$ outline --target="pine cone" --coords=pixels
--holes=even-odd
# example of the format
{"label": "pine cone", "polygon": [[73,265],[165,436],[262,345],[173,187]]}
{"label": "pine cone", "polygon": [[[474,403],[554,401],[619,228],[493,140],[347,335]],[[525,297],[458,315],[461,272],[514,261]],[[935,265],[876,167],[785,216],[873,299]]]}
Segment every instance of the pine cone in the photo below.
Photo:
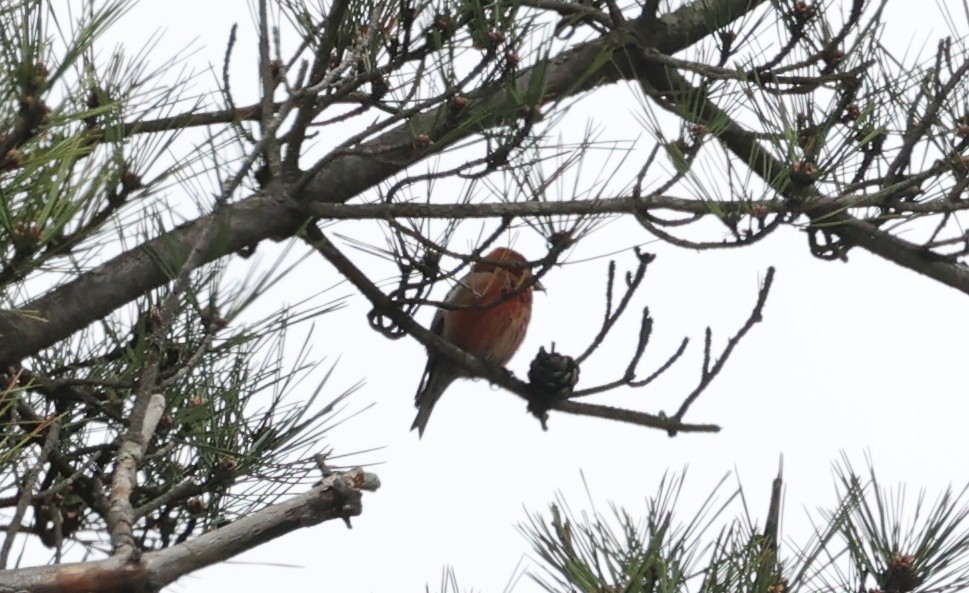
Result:
{"label": "pine cone", "polygon": [[543,396],[556,399],[566,397],[571,393],[579,378],[580,368],[573,358],[554,352],[548,352],[542,347],[531,364],[528,376],[531,385],[536,392]]}

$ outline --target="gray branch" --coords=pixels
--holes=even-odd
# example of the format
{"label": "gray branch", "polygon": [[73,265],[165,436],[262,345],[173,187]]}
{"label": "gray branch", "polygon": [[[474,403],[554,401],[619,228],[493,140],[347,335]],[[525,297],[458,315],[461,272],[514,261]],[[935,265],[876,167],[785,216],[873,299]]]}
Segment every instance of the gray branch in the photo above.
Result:
{"label": "gray branch", "polygon": [[801,202],[800,211],[807,215],[813,224],[889,261],[929,277],[969,295],[969,270],[966,266],[892,234],[849,214],[842,205],[824,195],[812,185],[785,184],[776,172],[787,170],[789,165],[772,156],[743,126],[713,102],[704,91],[691,85],[682,75],[670,68],[654,64],[647,64],[640,68],[639,78],[647,95],[660,95],[677,102],[688,96],[690,103],[682,102],[681,106],[686,117],[694,123],[717,127],[719,140],[780,195],[794,202]]}
{"label": "gray branch", "polygon": [[375,491],[380,485],[377,477],[358,468],[349,472],[332,474],[312,490],[245,516],[230,524],[165,550],[146,553],[138,561],[128,561],[120,555],[107,560],[27,568],[0,572],[0,591],[15,591],[25,593],[86,593],[92,591],[103,593],[119,593],[133,591],[157,591],[181,577],[204,567],[219,563],[290,532],[334,519],[344,519],[361,514],[361,491]]}
{"label": "gray branch", "polygon": [[[276,179],[264,194],[258,194],[221,209],[217,238],[202,254],[200,266],[272,237],[294,236],[308,216],[299,205],[318,203],[342,203],[417,162],[477,132],[481,127],[500,123],[501,107],[509,100],[508,90],[491,85],[468,95],[474,98],[467,117],[479,125],[449,131],[447,141],[436,142],[431,150],[414,147],[383,151],[386,147],[411,146],[415,135],[423,132],[436,139],[436,129],[445,130],[447,106],[432,109],[363,144],[355,153],[335,156],[301,188],[290,187]],[[67,337],[141,295],[172,280],[166,270],[180,269],[214,215],[208,215],[168,232],[118,256],[16,310],[0,313],[0,363],[11,364]],[[545,75],[544,93],[537,102],[547,104],[620,80],[635,77],[635,69],[625,58],[633,53],[627,35],[615,33],[578,46],[553,58],[541,69],[526,70],[516,82],[519,92],[526,95],[533,77]],[[663,53],[675,53],[694,44],[718,28],[729,25],[763,4],[765,0],[697,0],[654,22],[638,21],[634,24]],[[605,52],[613,56],[597,71],[589,73],[589,65]]]}

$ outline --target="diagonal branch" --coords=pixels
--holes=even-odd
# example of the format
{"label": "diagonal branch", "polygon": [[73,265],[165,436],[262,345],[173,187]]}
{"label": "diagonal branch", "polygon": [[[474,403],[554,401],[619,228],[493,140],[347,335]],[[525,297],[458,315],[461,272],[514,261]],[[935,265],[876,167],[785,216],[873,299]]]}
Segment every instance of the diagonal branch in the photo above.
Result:
{"label": "diagonal branch", "polygon": [[[501,123],[501,107],[511,99],[512,92],[502,86],[490,85],[468,95],[478,99],[470,105],[468,117],[478,125],[454,130],[445,105],[416,116],[362,145],[356,153],[338,155],[320,169],[295,196],[281,180],[273,180],[265,194],[258,194],[224,208],[219,226],[219,239],[202,254],[200,266],[270,238],[294,236],[308,216],[294,208],[296,203],[342,203],[411,165],[486,127]],[[15,310],[0,313],[0,364],[13,363],[65,338],[135,298],[171,280],[166,270],[179,269],[211,220],[209,214],[129,250]],[[544,93],[536,101],[541,104],[555,102],[616,81],[633,77],[636,70],[625,58],[624,44],[630,43],[626,34],[612,33],[596,40],[584,43],[524,72],[514,83],[518,93],[525,96],[540,76]],[[635,20],[633,25],[663,53],[675,53],[699,41],[713,31],[734,22],[763,4],[765,0],[696,0],[658,20]],[[425,133],[434,139],[449,130],[448,138],[424,150],[414,145],[415,134]],[[591,72],[590,64],[604,64]],[[615,59],[602,60],[604,53]]]}
{"label": "diagonal branch", "polygon": [[[315,226],[311,224],[305,232],[305,239],[366,297],[380,314],[390,318],[403,330],[427,347],[442,355],[475,377],[481,377],[532,403],[536,395],[529,384],[518,379],[502,367],[487,363],[461,349],[425,328],[404,312],[393,302]],[[672,435],[681,432],[717,432],[721,429],[717,425],[683,423],[679,420],[638,411],[558,399],[552,402],[543,403],[543,410],[555,410],[570,414],[603,418],[647,427],[664,429]]]}
{"label": "diagonal branch", "polygon": [[662,97],[678,106],[678,114],[692,122],[720,130],[717,138],[780,195],[795,203],[801,203],[800,210],[808,216],[812,224],[876,255],[969,294],[969,269],[948,258],[931,252],[923,246],[902,239],[854,217],[811,185],[791,182],[789,176],[777,174],[790,169],[790,165],[775,158],[742,126],[712,101],[704,90],[694,87],[679,73],[662,65],[645,63],[639,70],[640,80],[648,97]]}
{"label": "diagonal branch", "polygon": [[758,294],[757,300],[753,309],[744,324],[728,341],[726,346],[715,361],[711,361],[710,354],[712,338],[711,329],[707,327],[705,346],[705,357],[700,380],[697,386],[686,398],[672,418],[677,421],[681,421],[689,408],[705,390],[722,370],[733,351],[743,338],[755,325],[763,320],[763,310],[765,306],[767,297],[773,284],[775,269],[771,266],[768,270]]}
{"label": "diagonal branch", "polygon": [[349,472],[332,474],[311,490],[245,516],[234,522],[167,549],[144,554],[139,561],[130,561],[118,556],[102,561],[34,567],[0,572],[0,591],[16,591],[26,593],[86,593],[93,590],[102,593],[119,593],[131,591],[157,591],[181,577],[197,570],[226,560],[288,533],[334,519],[343,519],[361,514],[361,491],[373,491],[380,487],[378,478],[357,468]]}

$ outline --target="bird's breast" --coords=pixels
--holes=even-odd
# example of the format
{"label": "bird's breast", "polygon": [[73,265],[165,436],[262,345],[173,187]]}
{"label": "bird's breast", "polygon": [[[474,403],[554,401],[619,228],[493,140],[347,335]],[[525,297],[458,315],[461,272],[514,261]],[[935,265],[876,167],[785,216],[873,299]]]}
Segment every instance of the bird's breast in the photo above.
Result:
{"label": "bird's breast", "polygon": [[523,294],[492,306],[478,309],[473,308],[449,311],[445,318],[443,337],[463,349],[479,357],[499,365],[505,365],[518,348],[523,340],[530,317],[531,303],[530,295]]}

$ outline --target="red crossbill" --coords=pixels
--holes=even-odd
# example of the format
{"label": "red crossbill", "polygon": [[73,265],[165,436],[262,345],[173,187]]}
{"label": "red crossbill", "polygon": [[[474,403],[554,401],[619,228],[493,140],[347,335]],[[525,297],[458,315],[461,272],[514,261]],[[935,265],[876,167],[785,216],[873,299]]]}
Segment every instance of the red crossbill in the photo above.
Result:
{"label": "red crossbill", "polygon": [[[445,299],[446,303],[460,308],[439,310],[433,320],[431,331],[467,352],[493,364],[504,366],[518,349],[523,340],[531,314],[533,287],[542,290],[541,286],[532,281],[531,271],[526,267],[527,261],[522,255],[509,248],[496,248],[481,261],[476,262],[469,273],[452,288]],[[454,363],[431,350],[416,398],[417,415],[412,427],[422,436],[434,406],[443,393],[455,379],[466,376],[465,372]]]}

